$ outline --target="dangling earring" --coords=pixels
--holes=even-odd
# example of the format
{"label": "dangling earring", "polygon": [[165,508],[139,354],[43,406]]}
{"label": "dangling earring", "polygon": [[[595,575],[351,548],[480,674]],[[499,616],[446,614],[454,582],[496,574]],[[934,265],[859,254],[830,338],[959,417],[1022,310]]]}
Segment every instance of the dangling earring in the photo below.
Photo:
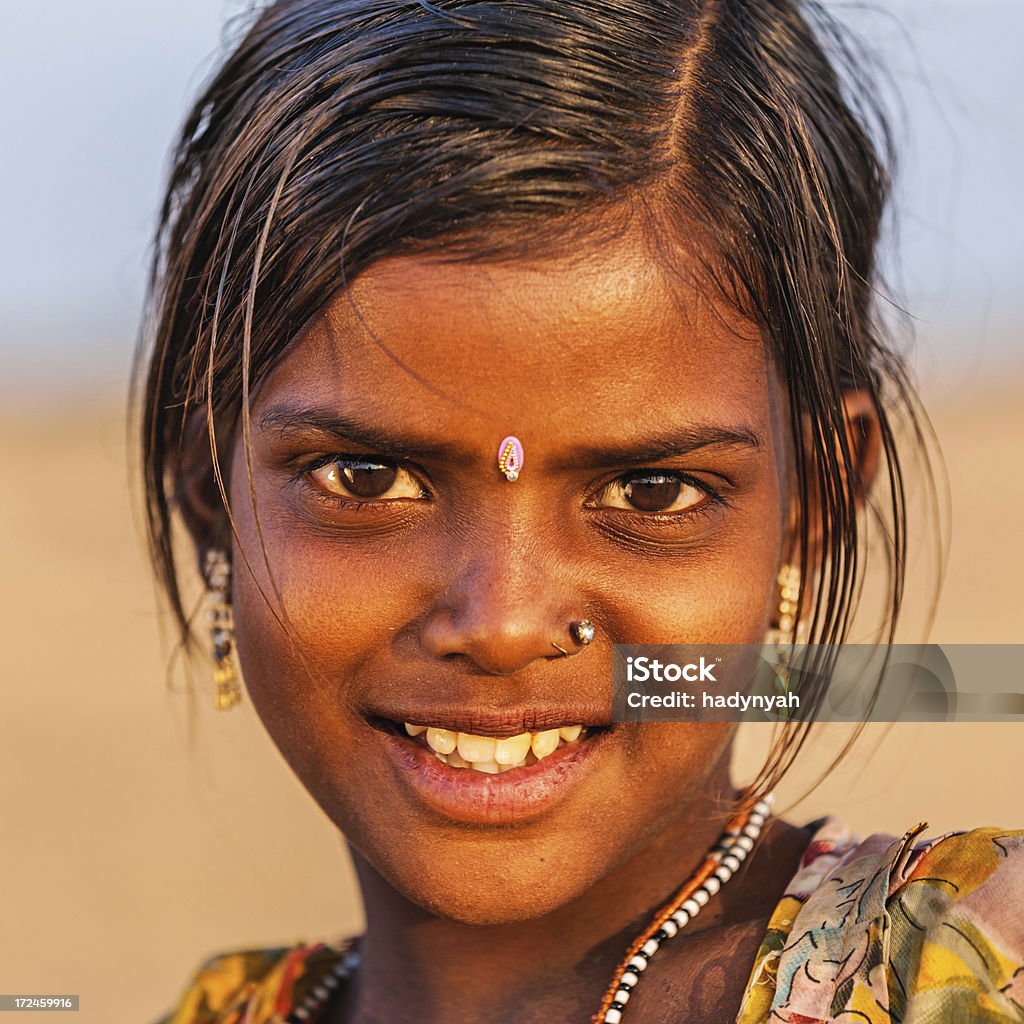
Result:
{"label": "dangling earring", "polygon": [[222,549],[214,548],[207,551],[205,566],[205,574],[208,587],[206,613],[210,628],[214,665],[215,705],[218,710],[228,710],[241,701],[241,693],[232,654],[233,646],[233,615],[230,594],[230,582],[231,568],[226,554]]}
{"label": "dangling earring", "polygon": [[791,679],[794,673],[792,666],[794,643],[802,640],[796,619],[801,583],[801,573],[797,566],[788,563],[781,565],[776,581],[779,589],[778,626],[768,630],[765,643],[774,647],[773,671],[775,675],[774,686],[777,694],[787,698],[791,690]]}

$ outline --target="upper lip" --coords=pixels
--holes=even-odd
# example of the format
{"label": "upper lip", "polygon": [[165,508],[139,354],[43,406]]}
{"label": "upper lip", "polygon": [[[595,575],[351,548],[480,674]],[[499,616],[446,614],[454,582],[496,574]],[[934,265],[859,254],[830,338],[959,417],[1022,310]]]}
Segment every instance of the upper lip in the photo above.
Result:
{"label": "upper lip", "polygon": [[608,709],[592,707],[538,706],[528,708],[471,708],[464,704],[452,705],[432,704],[429,709],[369,709],[368,717],[384,718],[395,722],[443,728],[456,732],[500,738],[510,737],[527,732],[538,732],[576,725],[591,727],[604,727],[612,724]]}

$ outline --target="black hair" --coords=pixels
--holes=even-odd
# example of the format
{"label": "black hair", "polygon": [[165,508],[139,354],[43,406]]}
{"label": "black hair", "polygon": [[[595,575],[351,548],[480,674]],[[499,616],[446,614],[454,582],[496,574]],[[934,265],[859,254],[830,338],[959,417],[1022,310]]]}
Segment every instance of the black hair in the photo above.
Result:
{"label": "black hair", "polygon": [[[183,482],[185,437],[196,411],[205,408],[214,453],[208,471],[223,486],[216,450],[246,427],[250,394],[310,318],[364,269],[388,255],[424,250],[451,259],[515,259],[622,218],[641,216],[662,247],[700,250],[708,276],[760,328],[787,386],[798,506],[803,511],[794,559],[818,585],[802,590],[800,614],[812,642],[837,645],[846,639],[865,567],[864,517],[858,522],[857,437],[844,417],[843,394],[854,388],[868,393],[879,421],[885,463],[870,504],[880,523],[889,581],[883,635],[891,639],[903,594],[908,516],[893,413],[906,413],[920,447],[917,400],[881,317],[876,252],[889,190],[890,136],[858,57],[819,5],[797,0],[281,0],[259,10],[193,107],[177,145],[158,231],[140,369],[142,450],[152,557],[186,643],[191,630],[176,572],[172,525]],[[804,740],[794,729],[763,772],[763,782],[782,773]]]}

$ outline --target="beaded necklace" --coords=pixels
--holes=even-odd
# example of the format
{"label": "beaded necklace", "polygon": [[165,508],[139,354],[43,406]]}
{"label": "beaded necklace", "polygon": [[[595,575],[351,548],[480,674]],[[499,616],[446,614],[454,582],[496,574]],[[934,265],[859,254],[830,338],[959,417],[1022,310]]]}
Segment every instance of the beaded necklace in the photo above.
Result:
{"label": "beaded necklace", "polygon": [[[676,936],[735,874],[755,845],[771,809],[772,797],[768,795],[739,812],[730,822],[699,868],[655,915],[645,930],[633,941],[619,965],[597,1011],[591,1018],[591,1024],[621,1024],[628,1003],[650,961],[665,942]],[[313,988],[285,1019],[285,1024],[313,1024],[327,1007],[327,1003],[343,982],[352,976],[360,961],[356,939],[341,948],[339,961]]]}

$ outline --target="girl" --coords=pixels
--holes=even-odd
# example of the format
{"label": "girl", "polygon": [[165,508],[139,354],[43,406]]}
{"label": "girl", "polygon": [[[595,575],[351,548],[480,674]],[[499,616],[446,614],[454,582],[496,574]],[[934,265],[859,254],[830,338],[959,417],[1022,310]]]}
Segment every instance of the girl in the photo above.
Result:
{"label": "girl", "polygon": [[772,818],[766,796],[800,749],[807,723],[788,723],[753,787],[740,793],[730,780],[731,723],[614,724],[609,684],[614,643],[842,644],[864,579],[888,574],[882,639],[891,639],[902,594],[906,528],[896,415],[914,416],[914,397],[877,315],[875,249],[888,186],[873,109],[826,20],[797,0],[281,0],[264,8],[194,107],[177,148],[158,239],[143,382],[143,453],[154,561],[186,643],[195,638],[175,573],[175,520],[182,519],[207,579],[218,704],[237,701],[236,657],[258,713],[292,769],[349,843],[364,897],[367,934],[348,943],[224,954],[204,966],[169,1022],[543,1022],[1013,1020],[1021,1010],[1023,835],[993,829],[919,842],[918,831],[856,843],[835,819],[806,828]]}

